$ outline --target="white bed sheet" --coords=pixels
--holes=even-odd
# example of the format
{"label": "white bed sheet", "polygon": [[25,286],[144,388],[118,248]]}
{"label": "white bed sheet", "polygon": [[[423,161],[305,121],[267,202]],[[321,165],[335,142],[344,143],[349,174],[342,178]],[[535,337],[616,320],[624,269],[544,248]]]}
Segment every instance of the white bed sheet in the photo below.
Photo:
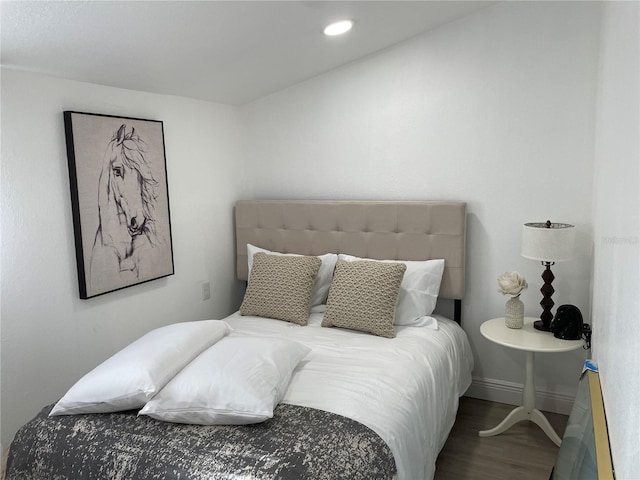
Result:
{"label": "white bed sheet", "polygon": [[390,447],[396,461],[399,480],[433,479],[435,471],[435,461],[454,423],[460,397],[470,385],[474,359],[466,335],[456,322],[437,315],[438,329],[396,326],[396,338],[390,339],[344,329],[321,327],[322,313],[312,313],[307,327],[281,321],[241,315],[237,312],[225,319],[234,330],[231,335],[254,335],[283,337],[301,342],[312,349],[294,372],[283,402],[329,411],[356,420],[374,430]]}

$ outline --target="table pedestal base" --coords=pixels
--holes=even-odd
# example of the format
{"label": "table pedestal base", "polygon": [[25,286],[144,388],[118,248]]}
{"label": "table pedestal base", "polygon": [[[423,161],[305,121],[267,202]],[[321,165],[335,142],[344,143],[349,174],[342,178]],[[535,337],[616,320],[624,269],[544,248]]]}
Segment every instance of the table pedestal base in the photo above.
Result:
{"label": "table pedestal base", "polygon": [[495,427],[489,430],[479,431],[479,437],[487,437],[497,435],[504,432],[520,421],[528,420],[538,425],[549,438],[558,446],[561,444],[561,440],[542,412],[537,409],[529,411],[523,406],[519,406],[512,410],[504,420]]}
{"label": "table pedestal base", "polygon": [[562,441],[541,411],[535,408],[535,389],[533,380],[534,352],[527,352],[525,371],[525,380],[523,392],[523,400],[522,405],[511,411],[499,425],[489,430],[479,431],[479,437],[485,437],[497,435],[505,431],[520,421],[528,420],[538,425],[551,440],[559,447]]}

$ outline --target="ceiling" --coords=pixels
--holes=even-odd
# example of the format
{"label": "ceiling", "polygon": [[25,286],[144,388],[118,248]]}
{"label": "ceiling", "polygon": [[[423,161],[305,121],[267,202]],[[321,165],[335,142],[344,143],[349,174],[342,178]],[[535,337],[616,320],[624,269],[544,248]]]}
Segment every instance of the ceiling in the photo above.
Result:
{"label": "ceiling", "polygon": [[[478,1],[83,1],[2,1],[0,5],[1,25],[1,63],[5,67],[37,72],[74,80],[163,94],[176,95],[234,105],[241,105],[367,56],[495,3]],[[329,22],[345,18],[353,19],[356,23],[350,32],[340,37],[325,37],[322,28]]]}

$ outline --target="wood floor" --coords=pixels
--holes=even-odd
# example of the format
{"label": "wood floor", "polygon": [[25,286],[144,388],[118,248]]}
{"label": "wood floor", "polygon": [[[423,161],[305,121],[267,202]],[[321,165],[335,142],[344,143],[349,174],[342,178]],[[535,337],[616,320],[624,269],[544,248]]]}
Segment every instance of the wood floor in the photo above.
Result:
{"label": "wood floor", "polygon": [[[446,443],[437,460],[435,480],[489,479],[494,480],[548,480],[559,449],[542,431],[538,426],[530,422],[520,422],[507,431],[497,436],[480,438],[477,431],[493,428],[515,407],[509,405],[462,397],[455,425]],[[545,412],[546,416],[561,439],[569,416]]]}

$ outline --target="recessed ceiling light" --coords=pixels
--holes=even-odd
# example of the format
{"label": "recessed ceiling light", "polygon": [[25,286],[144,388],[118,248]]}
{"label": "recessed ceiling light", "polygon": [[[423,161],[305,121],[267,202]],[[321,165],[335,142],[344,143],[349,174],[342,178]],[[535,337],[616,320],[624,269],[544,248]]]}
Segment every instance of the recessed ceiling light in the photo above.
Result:
{"label": "recessed ceiling light", "polygon": [[324,34],[328,36],[334,36],[343,34],[347,32],[352,28],[353,24],[353,20],[343,20],[332,23],[325,27]]}

